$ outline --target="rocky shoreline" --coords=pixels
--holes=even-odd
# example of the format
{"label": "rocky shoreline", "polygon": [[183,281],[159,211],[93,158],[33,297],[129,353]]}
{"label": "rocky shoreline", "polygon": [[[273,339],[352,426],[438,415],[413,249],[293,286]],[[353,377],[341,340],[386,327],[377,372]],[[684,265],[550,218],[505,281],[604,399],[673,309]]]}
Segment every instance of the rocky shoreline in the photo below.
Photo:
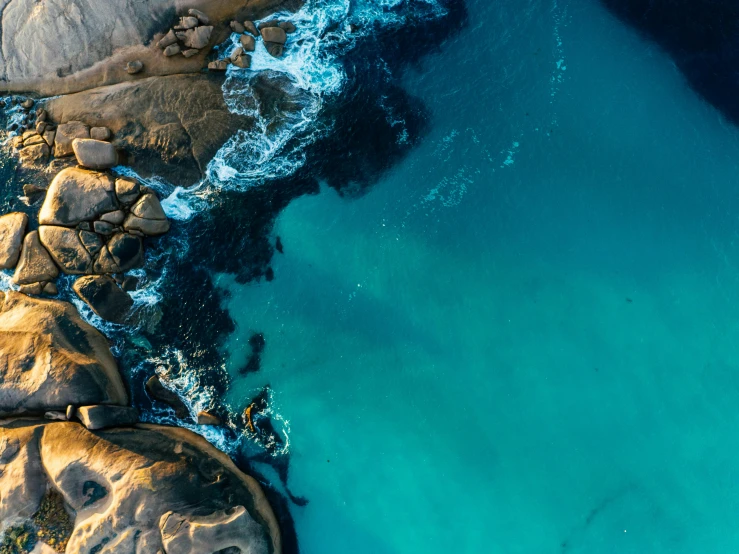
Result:
{"label": "rocky shoreline", "polygon": [[[60,295],[56,281],[62,274],[75,279],[72,290],[99,318],[120,325],[131,324],[136,277],[128,273],[144,264],[146,243],[168,232],[171,227],[155,191],[115,170],[121,164],[175,177],[172,182],[188,184],[200,179],[209,160],[234,131],[251,122],[228,112],[216,74],[230,65],[246,69],[260,37],[271,56],[282,56],[292,23],[273,20],[258,26],[251,21],[287,3],[266,0],[242,4],[225,0],[192,2],[187,8],[168,1],[152,2],[155,24],[144,24],[148,14],[134,12],[138,4],[117,0],[101,8],[95,29],[78,23],[87,34],[105,31],[108,18],[129,21],[137,30],[110,48],[93,48],[66,69],[41,73],[51,61],[43,47],[36,49],[37,59],[3,60],[1,89],[40,94],[66,94],[38,103],[30,98],[8,97],[3,106],[16,114],[9,130],[24,173],[36,183],[24,185],[25,200],[38,211],[36,217],[17,211],[0,216],[0,269],[13,272],[11,288],[0,297],[0,553],[96,552],[137,553],[282,553],[279,524],[258,482],[238,469],[229,458],[198,435],[185,429],[140,423],[106,336],[82,319],[68,300],[44,298]],[[206,411],[191,416],[187,406],[154,375],[145,386],[150,398],[170,404],[181,419],[194,419],[198,425],[220,425],[220,419]],[[239,34],[240,46],[226,59],[207,60],[212,48],[232,32]],[[41,12],[27,16],[32,30],[39,32],[58,7],[53,1]],[[165,34],[158,29],[177,15],[178,23]],[[4,38],[18,32],[11,24],[3,24]],[[25,6],[12,0],[8,9],[23,11]]]}

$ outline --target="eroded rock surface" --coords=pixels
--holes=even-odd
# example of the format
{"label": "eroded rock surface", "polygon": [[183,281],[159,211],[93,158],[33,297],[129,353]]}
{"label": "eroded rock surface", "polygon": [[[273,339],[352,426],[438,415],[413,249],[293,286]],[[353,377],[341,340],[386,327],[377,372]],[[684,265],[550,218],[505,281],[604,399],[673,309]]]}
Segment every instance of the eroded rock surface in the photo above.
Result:
{"label": "eroded rock surface", "polygon": [[106,338],[98,331],[81,319],[74,306],[64,301],[36,299],[11,291],[6,293],[0,311],[0,417],[28,413],[42,414],[48,411],[64,411],[68,405],[127,404],[127,395]]}
{"label": "eroded rock surface", "polygon": [[91,432],[78,423],[17,419],[0,422],[0,521],[8,523],[25,521],[38,510],[47,488],[60,493],[70,512],[76,514],[66,552],[95,552],[99,554],[208,554],[231,548],[248,554],[281,554],[281,542],[276,520],[259,485],[251,478],[240,472],[224,454],[216,450],[201,437],[183,429],[148,425]]}

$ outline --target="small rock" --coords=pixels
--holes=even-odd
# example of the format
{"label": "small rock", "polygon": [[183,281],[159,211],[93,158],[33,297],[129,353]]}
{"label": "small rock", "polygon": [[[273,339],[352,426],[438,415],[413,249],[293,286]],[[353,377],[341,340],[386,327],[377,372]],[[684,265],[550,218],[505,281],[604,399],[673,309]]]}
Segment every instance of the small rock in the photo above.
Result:
{"label": "small rock", "polygon": [[177,44],[173,44],[171,45],[166,47],[163,52],[166,57],[171,57],[181,52],[181,47]]}
{"label": "small rock", "polygon": [[21,103],[21,107],[27,110],[29,110],[33,107],[35,103],[34,100],[29,98],[30,99],[27,99]]}
{"label": "small rock", "polygon": [[68,405],[66,409],[66,413],[65,413],[67,420],[72,421],[76,416],[77,411],[75,406],[71,405]]}
{"label": "small rock", "polygon": [[106,275],[84,276],[76,280],[73,286],[75,292],[99,317],[112,322],[122,324],[125,320],[134,304],[133,300],[129,294],[121,289],[113,279]]}
{"label": "small rock", "polygon": [[240,36],[240,42],[244,51],[249,52],[255,51],[256,45],[256,41],[254,37],[250,35],[245,35]]}
{"label": "small rock", "polygon": [[186,31],[183,41],[186,47],[190,49],[202,49],[207,46],[212,34],[213,28],[212,26],[200,26]]}
{"label": "small rock", "polygon": [[131,292],[135,291],[138,287],[139,279],[135,276],[130,275],[124,277],[121,283],[121,287],[124,291]]}
{"label": "small rock", "polygon": [[56,132],[56,130],[52,129],[48,129],[44,132],[43,137],[45,141],[49,146],[49,147],[53,147],[55,142]]}
{"label": "small rock", "polygon": [[95,221],[93,224],[94,232],[104,235],[109,235],[113,233],[115,226],[109,222],[103,221]]}
{"label": "small rock", "polygon": [[77,416],[83,425],[90,430],[96,430],[113,427],[122,426],[132,426],[138,422],[138,412],[133,408],[125,406],[103,405],[96,405],[94,406],[82,406],[77,409]]}
{"label": "small rock", "polygon": [[80,230],[86,231],[90,231],[92,228],[91,222],[83,221],[78,224],[77,227]]}
{"label": "small rock", "polygon": [[90,226],[88,222],[88,229],[84,230],[79,230],[78,235],[80,241],[93,258],[97,256],[104,246],[103,238],[97,233],[89,231]]}
{"label": "small rock", "polygon": [[[26,147],[35,145],[40,144],[45,144],[43,137],[42,137],[34,131],[29,131],[24,133],[24,137],[28,135],[28,138],[24,140],[23,146]],[[28,133],[33,133],[29,135]]]}
{"label": "small rock", "polygon": [[24,294],[38,296],[42,294],[43,288],[43,283],[33,283],[31,284],[27,284],[19,286],[19,291]]}
{"label": "small rock", "polygon": [[285,30],[278,27],[267,27],[261,29],[261,34],[264,41],[279,44],[285,44],[287,37]]}
{"label": "small rock", "polygon": [[12,138],[10,143],[12,147],[16,149],[20,149],[23,145],[23,140],[22,136],[16,136]]}
{"label": "small rock", "polygon": [[9,213],[0,217],[0,269],[10,269],[16,267],[20,256],[24,237],[28,222],[28,216],[20,212]]}
{"label": "small rock", "polygon": [[139,73],[143,70],[143,63],[138,60],[127,62],[126,67],[126,72],[131,75]]}
{"label": "small rock", "polygon": [[208,25],[210,22],[209,18],[206,14],[199,10],[192,8],[188,10],[188,14],[195,17],[204,25]]}
{"label": "small rock", "polygon": [[222,423],[220,419],[216,416],[206,411],[200,411],[197,415],[197,424],[204,426],[218,426]]}
{"label": "small rock", "polygon": [[59,275],[59,271],[48,252],[41,244],[38,231],[32,231],[25,236],[21,253],[13,278],[13,282],[19,285],[30,284],[53,280]]}
{"label": "small rock", "polygon": [[199,23],[199,18],[192,16],[185,16],[180,18],[180,22],[179,26],[183,29],[191,29],[197,27]]}
{"label": "small rock", "polygon": [[117,210],[115,211],[106,213],[102,215],[100,219],[103,221],[108,222],[114,225],[118,225],[122,224],[125,218],[125,213],[121,210]]}
{"label": "small rock", "polygon": [[174,409],[176,417],[180,419],[190,419],[190,413],[187,406],[175,392],[165,387],[157,375],[153,375],[146,383],[145,387],[146,391],[151,398],[166,404]]}
{"label": "small rock", "polygon": [[24,184],[23,187],[23,194],[33,203],[41,199],[46,193],[47,189],[33,184]]}
{"label": "small rock", "polygon": [[48,125],[46,122],[42,121],[37,123],[35,129],[38,134],[42,136],[44,133]]}
{"label": "small rock", "polygon": [[236,59],[237,59],[244,54],[244,49],[241,47],[236,47],[232,52],[230,56],[230,59],[232,63],[234,63]]}
{"label": "small rock", "polygon": [[244,33],[246,29],[245,28],[243,24],[235,20],[230,22],[230,27],[234,33]]}
{"label": "small rock", "polygon": [[208,64],[208,69],[211,71],[227,71],[229,64],[229,60],[221,59],[223,60],[219,60],[213,61]]}
{"label": "small rock", "polygon": [[247,54],[243,54],[236,59],[232,61],[234,65],[240,68],[244,68],[245,69],[250,67],[251,63],[251,56]]}
{"label": "small rock", "polygon": [[271,19],[273,20],[268,20],[260,23],[258,26],[258,30],[260,31],[266,28],[274,27],[278,27],[280,22],[276,19]]}
{"label": "small rock", "polygon": [[109,141],[112,135],[110,130],[106,127],[92,127],[90,130],[90,138],[95,140],[104,141]]}
{"label": "small rock", "polygon": [[177,38],[174,31],[170,30],[157,44],[158,48],[165,49],[168,47],[175,44],[177,42]]}
{"label": "small rock", "polygon": [[118,178],[115,182],[115,192],[118,199],[122,204],[127,205],[132,203],[139,197],[141,190],[140,184],[133,180],[126,178]]}
{"label": "small rock", "polygon": [[52,282],[48,282],[43,288],[43,294],[50,296],[55,296],[59,293],[58,288],[56,284]]}
{"label": "small rock", "polygon": [[255,37],[259,36],[259,31],[256,26],[252,21],[244,21],[244,26],[246,31]]}
{"label": "small rock", "polygon": [[44,417],[45,419],[55,421],[67,421],[66,413],[59,411],[48,411],[50,412],[45,412]]}
{"label": "small rock", "polygon": [[73,142],[73,149],[79,165],[88,168],[97,170],[110,169],[118,164],[118,155],[114,147],[111,143],[90,138],[91,139],[75,139]]}
{"label": "small rock", "polygon": [[90,131],[89,127],[78,121],[71,121],[58,126],[54,143],[54,155],[58,158],[72,155],[74,152],[72,144],[75,138],[90,138]]}
{"label": "small rock", "polygon": [[279,28],[283,29],[286,33],[290,34],[296,31],[296,27],[293,23],[288,21],[284,21],[279,23]]}
{"label": "small rock", "polygon": [[50,148],[44,141],[43,143],[25,147],[20,150],[19,154],[21,162],[28,165],[33,165],[45,162],[50,157]]}
{"label": "small rock", "polygon": [[186,58],[190,58],[196,55],[200,52],[198,49],[187,49],[182,52],[183,56]]}

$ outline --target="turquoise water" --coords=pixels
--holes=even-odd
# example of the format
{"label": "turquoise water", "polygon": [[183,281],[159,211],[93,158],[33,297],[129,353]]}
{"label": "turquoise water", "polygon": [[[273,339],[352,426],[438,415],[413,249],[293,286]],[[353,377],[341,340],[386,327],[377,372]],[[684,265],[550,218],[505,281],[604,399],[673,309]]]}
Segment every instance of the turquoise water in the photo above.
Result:
{"label": "turquoise water", "polygon": [[[362,198],[341,198],[331,189],[295,200],[279,217],[275,230],[285,248],[274,260],[275,281],[238,286],[228,275],[219,280],[233,294],[227,304],[239,327],[227,344],[234,380],[229,399],[240,406],[267,381],[274,390],[276,411],[289,423],[290,488],[310,502],[292,510],[303,554],[362,553],[728,552],[738,548],[739,479],[739,244],[738,235],[739,133],[687,87],[670,59],[591,2],[500,2],[469,1],[471,26],[406,75],[403,86],[429,106],[432,128],[425,141]],[[247,340],[254,330],[267,338],[260,374],[236,376],[248,354]]]}

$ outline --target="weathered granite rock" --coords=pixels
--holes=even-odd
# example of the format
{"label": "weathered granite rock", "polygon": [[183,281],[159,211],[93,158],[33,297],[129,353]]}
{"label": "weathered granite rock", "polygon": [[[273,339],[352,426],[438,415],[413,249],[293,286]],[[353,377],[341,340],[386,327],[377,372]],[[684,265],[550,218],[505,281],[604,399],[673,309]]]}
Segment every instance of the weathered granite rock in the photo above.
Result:
{"label": "weathered granite rock", "polygon": [[255,51],[256,45],[256,41],[254,37],[250,35],[244,34],[239,39],[241,44],[244,51],[249,52]]}
{"label": "weathered granite rock", "polygon": [[284,45],[277,43],[264,41],[264,45],[266,49],[270,55],[276,58],[280,58],[284,53]]}
{"label": "weathered granite rock", "polygon": [[169,229],[170,225],[158,199],[153,194],[149,193],[142,196],[131,208],[130,212],[123,225],[123,228],[128,231],[139,231],[146,235],[154,236],[166,233]]}
{"label": "weathered granite rock", "polygon": [[109,222],[113,225],[118,225],[122,224],[125,218],[125,213],[121,210],[115,210],[117,211],[110,212],[103,214],[100,218],[101,221]]}
{"label": "weathered granite rock", "polygon": [[69,121],[58,126],[56,132],[54,154],[57,158],[74,155],[73,142],[75,138],[90,138],[90,130],[88,126],[78,121]]}
{"label": "weathered granite rock", "polygon": [[238,470],[230,460],[201,437],[184,429],[140,424],[133,427],[119,427],[92,432],[77,422],[48,422],[41,419],[17,419],[0,422],[0,490],[4,491],[0,504],[0,521],[24,521],[35,513],[48,489],[59,491],[75,516],[66,552],[141,554],[203,554],[217,552],[237,552],[252,554],[282,554],[282,543],[276,519],[258,483]]}
{"label": "weathered granite rock", "polygon": [[20,256],[23,240],[28,222],[28,216],[20,212],[13,212],[0,217],[0,269],[10,269],[16,267]]}
{"label": "weathered granite rock", "polygon": [[259,31],[253,21],[244,21],[244,23],[245,31],[249,33],[255,37],[259,37]]}
{"label": "weathered granite rock", "polygon": [[77,229],[58,226],[51,226],[41,225],[38,230],[40,241],[63,272],[69,274],[84,274],[91,273],[93,269],[93,258],[82,242]]}
{"label": "weathered granite rock", "polygon": [[206,25],[210,24],[210,18],[206,14],[201,11],[197,9],[192,8],[188,10],[188,14],[197,18],[201,24]]}
{"label": "weathered granite rock", "polygon": [[193,56],[197,55],[200,51],[197,49],[187,49],[182,52],[182,55],[187,58],[193,57]]}
{"label": "weathered granite rock", "polygon": [[63,301],[34,299],[23,294],[11,291],[6,293],[0,312],[0,375],[0,416],[28,413],[42,414],[47,411],[62,411],[70,404],[127,404],[127,395],[105,337],[81,319],[73,305]]}
{"label": "weathered granite rock", "polygon": [[59,274],[58,269],[48,252],[41,244],[38,231],[32,231],[25,236],[21,253],[13,278],[14,283],[20,285],[30,284],[54,280]]}
{"label": "weathered granite rock", "polygon": [[126,67],[126,72],[130,75],[134,75],[140,73],[144,67],[143,63],[139,60],[135,60],[127,62]]}
{"label": "weathered granite rock", "polygon": [[78,168],[66,168],[56,175],[50,186],[39,214],[39,224],[47,225],[75,226],[83,221],[91,221],[104,213],[118,209],[114,188],[114,182],[111,176],[105,173]]}
{"label": "weathered granite rock", "polygon": [[143,248],[141,238],[127,233],[116,233],[111,238],[105,247],[101,252],[101,257],[104,252],[108,252],[119,269],[110,273],[115,273],[124,272],[140,266],[143,262]]}
{"label": "weathered granite rock", "polygon": [[109,141],[111,138],[111,131],[106,127],[92,127],[90,130],[90,138],[95,140],[102,141]]}
{"label": "weathered granite rock", "polygon": [[115,230],[115,225],[109,222],[100,220],[93,223],[93,228],[96,233],[103,235],[111,235]]}
{"label": "weathered granite rock", "polygon": [[48,128],[44,131],[43,136],[44,140],[50,148],[53,148],[55,144],[56,133],[56,129],[48,129]]}
{"label": "weathered granite rock", "polygon": [[101,170],[110,169],[118,164],[118,155],[114,146],[109,142],[91,139],[75,139],[73,142],[73,149],[78,162],[82,166],[90,169]]}
{"label": "weathered granite rock", "polygon": [[19,156],[22,163],[26,165],[35,165],[43,163],[47,161],[50,155],[50,148],[42,138],[42,143],[38,143],[28,146],[24,146],[19,152]]}
{"label": "weathered granite rock", "polygon": [[97,275],[82,277],[76,280],[73,286],[75,293],[99,316],[105,320],[120,324],[124,322],[133,306],[133,300],[129,294],[121,289],[111,277]]}
{"label": "weathered granite rock", "polygon": [[230,59],[233,64],[239,57],[240,57],[244,55],[244,51],[243,47],[236,47],[232,52],[230,56]]}
{"label": "weathered granite rock", "polygon": [[43,288],[42,293],[49,296],[55,296],[59,293],[58,288],[56,284],[52,282],[49,282],[45,284]]}
{"label": "weathered granite rock", "polygon": [[213,26],[200,26],[195,28],[185,31],[185,37],[183,41],[186,47],[201,50],[207,46],[213,31]]}
{"label": "weathered granite rock", "polygon": [[197,17],[191,16],[185,16],[180,18],[180,22],[179,25],[184,29],[189,29],[194,28],[199,25],[199,21]]}
{"label": "weathered granite rock", "polygon": [[43,293],[44,283],[34,283],[32,284],[28,284],[20,285],[19,290],[23,294],[39,296]]}
{"label": "weathered granite rock", "polygon": [[197,424],[204,426],[218,426],[222,423],[220,419],[216,416],[206,411],[200,411],[197,415]]}
{"label": "weathered granite rock", "polygon": [[279,44],[285,44],[287,40],[287,36],[285,30],[278,27],[266,27],[261,29],[261,35],[264,41]]}
{"label": "weathered granite rock", "polygon": [[47,189],[33,184],[24,184],[23,187],[23,194],[28,198],[31,203],[35,202],[41,199],[46,195]]}
{"label": "weathered granite rock", "polygon": [[119,202],[125,205],[133,204],[139,196],[141,188],[139,183],[134,180],[122,177],[115,180],[115,193]]}
{"label": "weathered granite rock", "polygon": [[211,71],[227,71],[229,64],[229,60],[222,59],[220,60],[216,60],[208,63],[208,69]]}
{"label": "weathered granite rock", "polygon": [[79,230],[78,235],[81,242],[90,254],[91,258],[96,258],[98,254],[102,249],[104,245],[102,237],[97,233],[85,230]]}
{"label": "weathered granite rock", "polygon": [[172,57],[181,52],[181,47],[177,44],[173,44],[166,47],[163,52],[166,57]]}
{"label": "weathered granite rock", "polygon": [[247,54],[242,54],[232,61],[233,65],[240,68],[245,69],[249,68],[251,65],[251,56]]}
{"label": "weathered granite rock", "polygon": [[170,46],[177,43],[177,38],[174,31],[170,30],[167,34],[158,41],[157,46],[162,49],[165,49]]}
{"label": "weathered granite rock", "polygon": [[147,392],[152,399],[159,401],[173,408],[175,412],[176,417],[184,420],[191,419],[189,409],[176,393],[165,387],[157,375],[154,375],[147,380],[145,387]]}
{"label": "weathered granite rock", "polygon": [[115,427],[128,427],[138,422],[138,412],[133,408],[126,406],[95,405],[93,406],[81,406],[77,408],[76,415],[80,422],[89,430],[97,430]]}
{"label": "weathered granite rock", "polygon": [[238,33],[243,33],[245,32],[245,28],[243,24],[238,21],[235,21],[235,20],[230,22],[230,27],[233,32]]}

